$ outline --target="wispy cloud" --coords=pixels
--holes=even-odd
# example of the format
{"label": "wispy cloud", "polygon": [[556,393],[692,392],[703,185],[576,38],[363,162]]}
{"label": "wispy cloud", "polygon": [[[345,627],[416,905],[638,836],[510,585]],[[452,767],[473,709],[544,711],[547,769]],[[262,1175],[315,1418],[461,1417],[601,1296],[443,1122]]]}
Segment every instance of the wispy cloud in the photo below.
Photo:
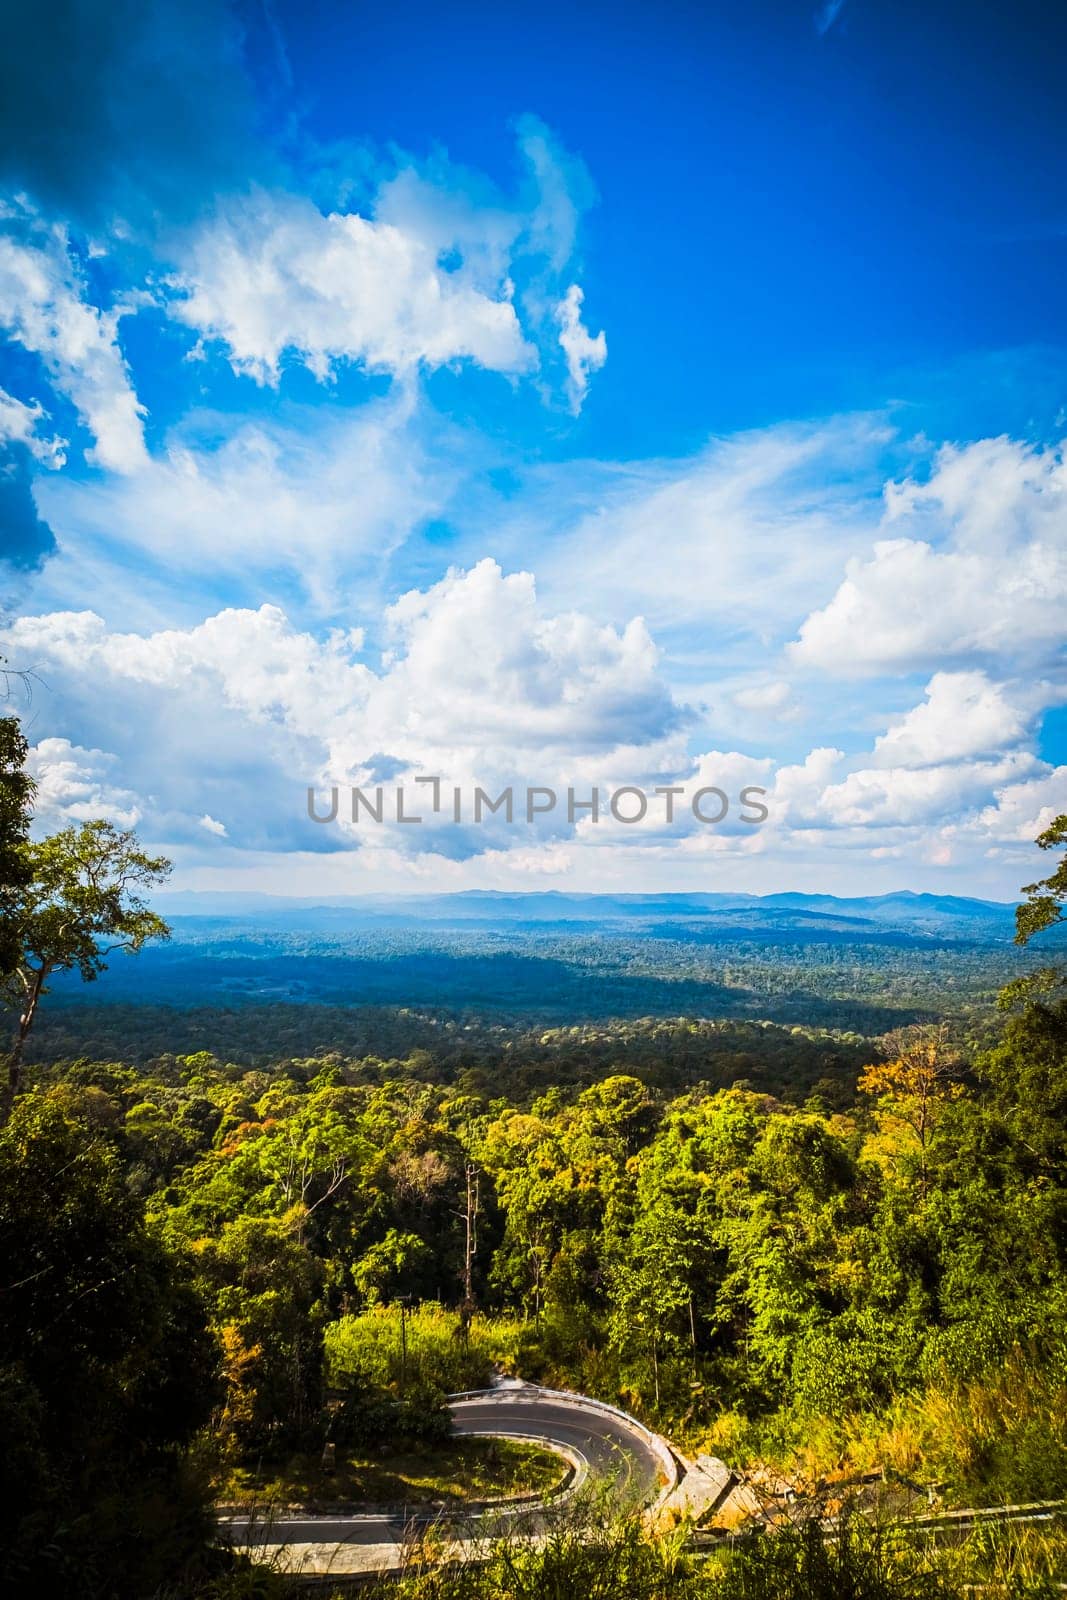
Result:
{"label": "wispy cloud", "polygon": [[820,36],[825,36],[834,25],[844,8],[845,0],[827,0],[827,2],[815,15],[815,24],[816,30]]}

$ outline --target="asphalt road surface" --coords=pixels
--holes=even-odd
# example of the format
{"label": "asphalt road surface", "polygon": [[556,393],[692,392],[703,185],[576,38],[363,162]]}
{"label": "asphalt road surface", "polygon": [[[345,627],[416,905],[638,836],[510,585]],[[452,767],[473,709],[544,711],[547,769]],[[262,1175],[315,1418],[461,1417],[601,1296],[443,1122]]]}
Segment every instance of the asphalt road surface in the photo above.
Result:
{"label": "asphalt road surface", "polygon": [[[458,1400],[450,1406],[457,1435],[487,1435],[541,1440],[560,1445],[583,1463],[586,1483],[609,1489],[623,1504],[645,1504],[654,1497],[661,1473],[657,1456],[646,1435],[623,1419],[541,1394],[535,1389],[501,1390],[492,1397]],[[350,1515],[280,1515],[270,1519],[256,1518],[251,1527],[245,1515],[221,1519],[219,1528],[237,1544],[269,1545],[350,1543],[381,1545],[402,1541],[412,1530],[443,1520],[440,1510],[397,1508],[390,1512],[377,1511]],[[543,1518],[540,1507],[501,1504],[464,1507],[448,1512],[449,1527],[467,1530],[472,1537],[506,1523],[534,1533]]]}

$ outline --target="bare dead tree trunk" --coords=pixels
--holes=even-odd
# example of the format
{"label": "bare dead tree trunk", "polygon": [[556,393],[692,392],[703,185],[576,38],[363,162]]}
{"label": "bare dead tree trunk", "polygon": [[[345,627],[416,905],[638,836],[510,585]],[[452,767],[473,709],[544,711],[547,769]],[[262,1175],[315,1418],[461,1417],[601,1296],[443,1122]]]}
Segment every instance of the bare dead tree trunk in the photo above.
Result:
{"label": "bare dead tree trunk", "polygon": [[468,1162],[466,1169],[466,1199],[464,1211],[454,1213],[464,1222],[465,1233],[463,1281],[464,1287],[464,1306],[469,1311],[474,1307],[473,1284],[473,1268],[477,1250],[477,1220],[479,1213],[480,1181],[477,1169]]}

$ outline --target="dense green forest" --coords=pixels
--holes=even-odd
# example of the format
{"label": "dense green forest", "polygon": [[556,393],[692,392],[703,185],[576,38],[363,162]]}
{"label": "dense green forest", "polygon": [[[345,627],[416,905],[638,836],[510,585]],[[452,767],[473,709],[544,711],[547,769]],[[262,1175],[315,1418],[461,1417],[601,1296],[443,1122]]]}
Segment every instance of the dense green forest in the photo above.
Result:
{"label": "dense green forest", "polygon": [[[676,1438],[739,1462],[765,1457],[809,1475],[882,1465],[938,1485],[949,1500],[1041,1499],[1067,1490],[1063,1249],[1067,1220],[1063,1130],[1067,1011],[1046,995],[1010,1014],[997,1047],[969,1061],[930,1031],[898,1037],[860,1077],[855,1104],[840,1110],[741,1087],[670,1092],[620,1073],[515,1098],[354,1060],[313,1059],[251,1069],[201,1053],[152,1064],[66,1063],[36,1070],[3,1135],[3,1253],[10,1279],[4,1360],[18,1379],[8,1393],[6,1504],[16,1509],[30,1570],[46,1527],[50,1561],[83,1559],[71,1501],[88,1463],[62,1437],[71,1408],[88,1429],[118,1405],[126,1435],[108,1435],[109,1461],[135,1438],[138,1505],[159,1473],[186,1482],[188,1443],[203,1484],[236,1463],[319,1452],[326,1437],[361,1439],[429,1428],[445,1391],[485,1382],[493,1365],[622,1401]],[[477,1239],[469,1300],[464,1287],[468,1171],[477,1172]],[[128,1540],[130,1485],[117,1482],[124,1513],[113,1530],[95,1520],[90,1539]],[[99,1383],[118,1340],[129,1366],[119,1398]],[[399,1303],[408,1310],[408,1369],[401,1383]],[[41,1412],[54,1414],[54,1450],[42,1443]],[[144,1527],[166,1563],[149,1506]]]}
{"label": "dense green forest", "polygon": [[[323,1452],[445,1436],[444,1395],[509,1371],[620,1402],[690,1450],[709,1450],[738,1466],[767,1461],[802,1485],[879,1467],[935,1489],[946,1504],[1042,1499],[1067,1493],[1067,999],[1053,970],[1008,989],[997,1020],[917,1023],[873,1038],[748,1022],[649,1019],[541,1030],[402,1011],[287,1007],[195,1012],[202,1048],[177,1049],[184,1013],[99,1008],[107,1046],[71,1058],[14,1049],[0,1145],[0,1488],[7,1592],[105,1596],[223,1593],[242,1577],[210,1543],[212,1501],[246,1479],[278,1480]],[[8,844],[26,870],[11,886],[7,926],[22,930],[7,958],[22,992],[63,963],[90,976],[106,937],[134,947],[155,934],[139,890],[162,867],[103,824],[30,846],[16,806]],[[621,1577],[607,1595],[951,1595],[955,1579],[897,1561],[883,1588],[843,1587],[849,1541],[776,1547],[707,1566],[626,1528],[598,1530]],[[511,1587],[490,1588],[492,1571],[416,1582],[412,1594],[550,1593],[551,1551],[511,1553]],[[294,1047],[306,1016],[335,1047],[302,1055]],[[573,1585],[596,1542],[556,1550]],[[814,1561],[838,1563],[840,1586],[813,1587]],[[1044,894],[1044,927],[1059,917],[1060,890]],[[1052,1593],[1040,1572],[1032,1585],[994,1593]]]}
{"label": "dense green forest", "polygon": [[[522,1097],[417,1077],[418,1059],[399,1063],[313,1059],[249,1070],[201,1052],[139,1068],[119,1063],[65,1063],[39,1069],[10,1126],[81,1132],[98,1158],[117,1170],[165,1246],[188,1263],[238,1386],[218,1416],[225,1440],[251,1450],[317,1436],[323,1425],[323,1356],[352,1318],[371,1317],[369,1338],[399,1349],[399,1336],[381,1333],[382,1309],[403,1300],[462,1309],[468,1169],[479,1175],[478,1230],[469,1313],[480,1319],[465,1348],[479,1369],[442,1373],[440,1386],[487,1375],[491,1359],[621,1400],[671,1431],[722,1438],[729,1427],[787,1448],[792,1419],[837,1418],[892,1402],[927,1377],[965,1381],[1029,1344],[1044,1349],[1064,1311],[1057,1242],[1063,1231],[1061,1070],[1067,1030],[1061,1006],[1032,1001],[1008,1020],[999,1046],[969,1062],[936,1030],[897,1036],[864,1072],[848,1109],[827,1109],[818,1096],[795,1105],[745,1086],[665,1092],[630,1074],[605,1073],[586,1088],[562,1084]],[[1005,1445],[1005,1492],[1028,1493],[1048,1464],[1041,1454],[1029,1465]],[[952,1465],[962,1490],[976,1490],[964,1458]]]}
{"label": "dense green forest", "polygon": [[[60,1009],[49,1019],[28,1056],[42,1065],[115,1057],[152,1071],[173,1072],[178,1057],[206,1053],[240,1066],[276,1071],[312,1059],[341,1063],[353,1082],[417,1081],[458,1087],[488,1096],[504,1090],[517,1102],[554,1085],[588,1085],[619,1070],[631,1071],[652,1087],[676,1090],[696,1086],[729,1087],[742,1079],[796,1101],[816,1090],[834,1103],[852,1103],[856,1076],[870,1052],[863,1036],[761,1022],[656,1018],[545,1028],[503,1022],[474,1013],[469,1017],[400,1008],[275,1005],[233,1009],[112,1006]],[[136,1040],[135,1048],[121,1049],[124,1034]]]}
{"label": "dense green forest", "polygon": [[[722,915],[641,922],[616,920],[603,926],[506,923],[494,929],[459,919],[450,926],[431,918],[400,925],[354,914],[340,931],[331,917],[318,927],[302,928],[267,917],[174,919],[168,942],[145,950],[137,962],[115,961],[87,993],[75,974],[56,976],[52,1013],[63,1007],[69,1043],[108,1024],[90,1010],[119,1003],[241,1012],[264,1005],[404,1008],[548,1027],[655,1016],[759,1020],[872,1035],[946,1014],[976,1022],[988,1013],[1000,988],[1039,963],[997,924],[959,916],[935,932],[910,920],[888,926],[865,919],[776,913],[772,925],[741,927]],[[135,1023],[125,1048],[142,1049],[141,1027]],[[47,1036],[52,1021],[39,1047],[56,1053]],[[156,1053],[175,1043],[155,1038]]]}

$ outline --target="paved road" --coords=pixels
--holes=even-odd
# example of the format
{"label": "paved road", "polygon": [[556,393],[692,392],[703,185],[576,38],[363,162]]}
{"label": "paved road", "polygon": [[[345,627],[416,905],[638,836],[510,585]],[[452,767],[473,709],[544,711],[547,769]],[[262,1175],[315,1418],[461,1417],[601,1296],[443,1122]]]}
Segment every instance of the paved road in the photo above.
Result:
{"label": "paved road", "polygon": [[452,1409],[455,1432],[462,1434],[487,1434],[537,1438],[566,1447],[586,1462],[589,1478],[612,1485],[622,1499],[642,1504],[654,1497],[660,1474],[658,1457],[644,1432],[612,1413],[581,1409],[573,1403],[538,1394],[504,1390],[492,1398],[453,1402]]}
{"label": "paved road", "polygon": [[[609,1413],[585,1409],[533,1389],[502,1390],[490,1398],[456,1400],[451,1407],[456,1434],[538,1439],[558,1446],[580,1462],[579,1477],[608,1487],[628,1504],[644,1504],[654,1497],[660,1477],[659,1460],[647,1436],[637,1426]],[[268,1522],[256,1521],[250,1530],[247,1517],[225,1518],[219,1525],[236,1543],[260,1545],[351,1543],[381,1545],[402,1541],[411,1530],[440,1520],[440,1512],[398,1508],[393,1513],[371,1512],[356,1515],[312,1516],[281,1515]],[[541,1517],[540,1507],[470,1506],[450,1518],[473,1533],[499,1525],[502,1518],[533,1533]]]}

